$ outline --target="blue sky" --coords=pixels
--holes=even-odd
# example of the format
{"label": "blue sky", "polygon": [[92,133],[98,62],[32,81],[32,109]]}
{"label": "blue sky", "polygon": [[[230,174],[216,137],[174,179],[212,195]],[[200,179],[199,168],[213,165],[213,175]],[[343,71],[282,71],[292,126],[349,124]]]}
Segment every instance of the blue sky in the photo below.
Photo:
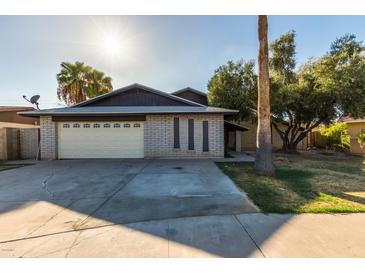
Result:
{"label": "blue sky", "polygon": [[[42,108],[58,106],[56,94],[57,85],[56,78],[62,61],[74,62],[78,60],[106,73],[113,78],[113,87],[117,88],[136,82],[169,92],[188,86],[205,91],[208,81],[216,68],[230,60],[248,60],[257,58],[256,16],[0,16],[0,105],[27,105],[21,95],[41,94],[40,104]],[[301,64],[311,57],[316,57],[325,53],[334,39],[346,33],[354,33],[360,41],[365,39],[365,16],[269,16],[269,39],[273,40],[289,30],[294,29],[297,34],[297,63]]]}

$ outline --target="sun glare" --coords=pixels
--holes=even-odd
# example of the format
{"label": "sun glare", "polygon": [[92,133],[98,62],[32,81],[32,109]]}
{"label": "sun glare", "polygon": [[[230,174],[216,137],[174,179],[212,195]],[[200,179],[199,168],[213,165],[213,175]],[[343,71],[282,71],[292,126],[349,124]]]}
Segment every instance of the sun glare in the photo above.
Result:
{"label": "sun glare", "polygon": [[122,47],[120,39],[119,38],[113,35],[107,35],[103,40],[103,48],[105,52],[106,53],[113,56],[120,55],[121,53]]}

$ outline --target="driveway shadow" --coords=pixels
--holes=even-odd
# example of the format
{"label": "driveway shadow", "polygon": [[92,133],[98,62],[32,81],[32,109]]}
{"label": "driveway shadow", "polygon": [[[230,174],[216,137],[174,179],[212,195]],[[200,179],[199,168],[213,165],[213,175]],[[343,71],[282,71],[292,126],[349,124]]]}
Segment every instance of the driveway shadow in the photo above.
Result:
{"label": "driveway shadow", "polygon": [[[243,222],[235,216],[239,214],[257,212],[257,209],[210,160],[78,160],[76,161],[63,161],[41,162],[35,165],[2,172],[0,179],[0,225],[3,229],[0,233],[0,248],[10,246],[14,256],[19,256],[18,251],[26,248],[26,252],[19,252],[25,256],[33,256],[34,252],[59,241],[60,243],[37,255],[43,256],[67,252],[65,256],[108,256],[108,254],[90,253],[87,246],[79,253],[73,253],[88,242],[92,247],[91,239],[102,236],[97,243],[101,246],[103,241],[110,242],[110,247],[104,247],[119,258],[131,254],[124,250],[125,241],[134,240],[133,244],[148,238],[158,238],[167,242],[169,253],[161,253],[161,257],[188,256],[185,254],[203,254],[211,256],[234,257],[262,256],[258,246],[246,230]],[[270,228],[267,237],[282,225],[278,223]],[[134,238],[132,230],[143,234],[142,238]],[[183,253],[190,248],[195,253]],[[132,235],[128,240],[125,235]],[[102,233],[98,229],[107,231]]]}

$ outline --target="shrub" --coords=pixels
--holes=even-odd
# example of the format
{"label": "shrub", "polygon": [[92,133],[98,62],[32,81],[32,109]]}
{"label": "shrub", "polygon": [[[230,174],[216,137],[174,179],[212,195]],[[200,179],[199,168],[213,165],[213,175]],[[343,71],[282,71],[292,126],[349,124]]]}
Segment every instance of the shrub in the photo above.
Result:
{"label": "shrub", "polygon": [[365,132],[361,133],[358,135],[358,143],[359,143],[362,150],[365,150]]}
{"label": "shrub", "polygon": [[347,126],[345,123],[336,123],[326,127],[322,127],[320,130],[320,134],[326,137],[326,142],[328,147],[332,149],[349,149],[350,145],[350,136],[348,135]]}

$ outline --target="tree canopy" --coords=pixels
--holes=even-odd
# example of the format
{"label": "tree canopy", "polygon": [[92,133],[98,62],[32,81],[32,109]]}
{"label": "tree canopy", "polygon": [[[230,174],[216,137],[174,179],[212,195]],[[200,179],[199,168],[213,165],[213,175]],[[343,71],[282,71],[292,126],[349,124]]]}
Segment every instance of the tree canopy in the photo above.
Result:
{"label": "tree canopy", "polygon": [[[317,59],[309,61],[296,71],[292,70],[293,74],[295,75],[294,80],[289,82],[285,81],[285,75],[281,74],[281,70],[275,67],[271,68],[275,75],[272,79],[273,92],[272,93],[272,103],[273,125],[278,132],[283,141],[283,150],[295,150],[298,143],[307,135],[309,131],[321,124],[328,124],[345,115],[348,116],[357,117],[365,114],[364,110],[365,96],[365,65],[364,48],[361,42],[356,41],[355,35],[346,35],[333,42],[328,53]],[[283,130],[279,130],[278,123],[284,123],[287,127]],[[274,43],[280,43],[280,38],[273,42]],[[293,39],[291,48],[295,47]],[[273,52],[277,49],[272,48]],[[282,59],[288,60],[286,57]]]}
{"label": "tree canopy", "polygon": [[[295,43],[295,31],[290,31],[270,43],[270,85],[271,115],[273,128],[278,132],[283,142],[283,150],[295,150],[298,143],[314,128],[322,124],[326,125],[344,116],[351,116],[355,118],[365,116],[365,48],[362,42],[358,41],[354,35],[345,35],[337,39],[331,44],[328,52],[322,56],[308,61],[297,69],[295,59],[296,50]],[[219,104],[225,107],[239,109],[240,104],[244,106],[241,117],[247,118],[246,113],[247,109],[255,109],[256,100],[254,96],[249,98],[242,96],[233,97],[220,94],[219,98],[224,101]],[[219,73],[219,81],[212,86],[208,84],[209,96],[214,98],[217,90],[224,93],[228,81],[232,89],[240,83],[233,78],[223,73]],[[251,81],[255,81],[256,77],[253,65],[252,68]],[[215,105],[218,100],[210,100],[211,105]],[[235,91],[230,91],[231,96],[235,96]],[[217,76],[217,71],[209,82]],[[285,128],[277,126],[282,123]],[[235,104],[239,100],[239,105]]]}
{"label": "tree canopy", "polygon": [[230,61],[225,65],[219,67],[214,73],[213,77],[209,80],[208,87],[208,101],[210,105],[225,108],[230,108],[239,110],[238,118],[247,118],[252,116],[252,109],[256,108],[257,100],[257,76],[254,71],[255,62],[253,61],[245,62],[241,60],[237,62]]}
{"label": "tree canopy", "polygon": [[104,75],[104,73],[94,69],[92,67],[84,65],[85,64],[81,62],[77,62],[73,64],[64,61],[61,65],[61,71],[57,75],[57,80],[58,84],[57,95],[58,99],[64,101],[68,105],[78,103],[90,98],[112,91],[112,79]]}

